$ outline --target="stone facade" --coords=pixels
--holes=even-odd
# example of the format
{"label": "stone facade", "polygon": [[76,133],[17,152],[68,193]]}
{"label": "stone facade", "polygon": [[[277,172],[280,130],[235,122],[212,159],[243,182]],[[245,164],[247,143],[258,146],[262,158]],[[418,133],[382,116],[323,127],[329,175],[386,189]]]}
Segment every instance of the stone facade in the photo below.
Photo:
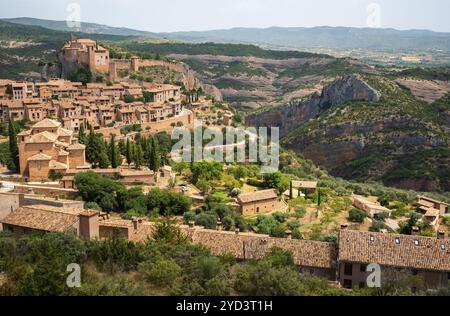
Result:
{"label": "stone facade", "polygon": [[31,182],[40,181],[48,181],[49,174],[52,169],[54,172],[63,174],[70,168],[76,168],[86,165],[85,154],[85,146],[77,143],[77,140],[73,136],[73,132],[62,128],[60,123],[53,120],[46,119],[36,124],[30,130],[23,132],[17,135],[19,148],[20,174],[25,177]]}

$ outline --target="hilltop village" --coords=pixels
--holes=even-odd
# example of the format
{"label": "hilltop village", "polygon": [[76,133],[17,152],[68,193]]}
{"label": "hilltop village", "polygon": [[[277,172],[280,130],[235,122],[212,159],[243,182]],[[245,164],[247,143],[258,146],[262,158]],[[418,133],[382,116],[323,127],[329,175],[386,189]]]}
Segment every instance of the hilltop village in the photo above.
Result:
{"label": "hilltop village", "polygon": [[[192,129],[195,117],[215,117],[215,127],[235,126],[239,121],[230,109],[205,95],[187,96],[182,86],[160,83],[118,82],[117,70],[124,69],[136,70],[153,62],[135,58],[119,61],[111,60],[108,50],[91,40],[73,38],[61,49],[65,72],[84,66],[94,74],[101,74],[108,79],[108,83],[74,82],[59,78],[37,83],[0,80],[0,122],[9,128],[9,151],[17,151],[15,172],[2,172],[0,196],[0,222],[3,231],[17,238],[34,233],[71,233],[84,240],[105,240],[119,236],[130,242],[141,243],[153,237],[164,215],[174,218],[174,225],[191,243],[203,246],[217,256],[231,255],[235,260],[246,261],[263,258],[275,248],[291,252],[297,272],[322,278],[342,289],[366,288],[369,264],[378,264],[384,270],[383,281],[395,280],[401,275],[420,277],[421,283],[410,288],[427,290],[447,287],[450,277],[449,205],[440,200],[417,194],[413,196],[389,194],[372,194],[331,181],[329,177],[306,161],[282,152],[283,172],[261,175],[259,166],[250,164],[239,165],[210,162],[175,163],[168,157],[172,143],[169,136],[173,128],[182,126]],[[295,171],[311,169],[311,175]]]}

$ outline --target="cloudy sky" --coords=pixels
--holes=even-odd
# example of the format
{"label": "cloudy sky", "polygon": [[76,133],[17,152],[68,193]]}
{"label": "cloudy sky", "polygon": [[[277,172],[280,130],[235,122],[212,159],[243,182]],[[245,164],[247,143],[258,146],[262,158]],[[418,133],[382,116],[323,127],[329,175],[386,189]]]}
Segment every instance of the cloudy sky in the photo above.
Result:
{"label": "cloudy sky", "polygon": [[64,20],[75,12],[69,10],[77,7],[69,4],[79,4],[81,21],[126,27],[155,32],[183,31],[220,29],[236,27],[304,26],[350,26],[354,27],[377,26],[401,29],[428,29],[438,31],[450,32],[450,20],[448,16],[450,9],[450,1],[446,0],[77,0],[21,0],[7,1],[1,0],[0,5],[0,17],[32,17],[56,20]]}

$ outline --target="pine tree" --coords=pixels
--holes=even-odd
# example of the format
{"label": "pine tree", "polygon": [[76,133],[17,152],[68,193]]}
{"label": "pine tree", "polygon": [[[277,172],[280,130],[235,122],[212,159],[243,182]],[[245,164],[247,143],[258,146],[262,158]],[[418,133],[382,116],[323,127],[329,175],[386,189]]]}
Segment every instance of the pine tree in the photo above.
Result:
{"label": "pine tree", "polygon": [[15,124],[12,122],[10,122],[8,127],[9,137],[9,145],[11,162],[10,167],[14,171],[19,171],[19,153],[17,141],[17,132]]}
{"label": "pine tree", "polygon": [[127,164],[130,166],[133,160],[133,154],[130,141],[131,140],[127,139],[126,146],[126,156]]}

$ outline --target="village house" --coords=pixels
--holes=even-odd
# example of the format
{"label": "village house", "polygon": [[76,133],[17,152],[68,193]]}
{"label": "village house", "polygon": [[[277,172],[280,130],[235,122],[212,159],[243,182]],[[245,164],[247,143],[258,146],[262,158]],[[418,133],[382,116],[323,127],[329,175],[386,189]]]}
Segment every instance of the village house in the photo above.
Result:
{"label": "village house", "polygon": [[20,207],[8,215],[0,221],[3,227],[3,231],[11,233],[18,238],[24,235],[36,232],[72,232],[81,238],[92,239],[99,237],[99,216],[97,211],[83,209],[56,207],[44,205],[33,205]]}
{"label": "village house", "polygon": [[427,212],[431,209],[437,210],[441,216],[443,216],[448,213],[449,213],[449,204],[429,198],[425,196],[419,196],[418,200],[419,210],[423,212]]}
{"label": "village house", "polygon": [[345,229],[340,231],[339,242],[339,280],[342,286],[346,288],[365,287],[368,275],[367,266],[371,264],[377,264],[381,266],[381,283],[411,275],[419,276],[423,282],[423,288],[427,289],[447,287],[450,280],[450,240],[445,238],[445,233],[440,233],[437,238],[379,233],[352,231]]}
{"label": "village house", "polygon": [[254,215],[270,213],[275,211],[278,205],[278,197],[275,190],[271,189],[270,190],[258,191],[250,193],[240,194],[237,199],[239,206],[239,212],[244,216],[254,216]]}
{"label": "village house", "polygon": [[[445,233],[440,232],[437,238],[380,233],[353,231],[344,228],[339,234],[338,243],[293,239],[290,231],[286,232],[288,238],[275,238],[264,235],[237,231],[231,232],[223,230],[222,223],[218,220],[216,231],[195,226],[192,221],[188,226],[179,226],[190,241],[208,248],[217,256],[230,254],[237,259],[243,261],[262,258],[275,247],[292,252],[294,261],[299,272],[325,278],[331,281],[338,280],[343,288],[366,288],[369,274],[366,269],[373,263],[381,267],[381,284],[415,275],[422,284],[418,283],[418,288],[429,289],[446,288],[450,279],[450,240],[445,238]],[[127,220],[112,218],[108,215],[84,209],[43,205],[17,206],[16,208],[0,221],[5,231],[13,233],[17,237],[36,231],[47,232],[74,232],[81,238],[107,238],[117,233],[133,242],[143,242],[150,238],[155,224],[138,218]]]}
{"label": "village house", "polygon": [[304,194],[311,194],[315,193],[317,189],[318,183],[317,181],[304,181],[292,180],[292,188],[295,189]]}
{"label": "village house", "polygon": [[62,128],[60,122],[48,119],[46,119],[35,124],[30,130],[22,132],[17,135],[19,148],[20,173],[31,182],[38,181],[43,181],[47,179],[51,170],[58,173],[64,173],[70,168],[75,168],[86,165],[85,154],[85,146],[77,143],[76,139],[73,138],[73,131]]}
{"label": "village house", "polygon": [[372,218],[373,218],[378,214],[382,213],[386,213],[391,214],[391,210],[387,208],[382,206],[379,204],[361,196],[355,195],[352,196],[353,204],[354,206],[359,209],[364,211]]}
{"label": "village house", "polygon": [[151,100],[150,102],[159,103],[159,104],[171,101],[181,101],[181,87],[173,85],[167,84],[148,84],[144,83],[145,92],[149,93]]}

